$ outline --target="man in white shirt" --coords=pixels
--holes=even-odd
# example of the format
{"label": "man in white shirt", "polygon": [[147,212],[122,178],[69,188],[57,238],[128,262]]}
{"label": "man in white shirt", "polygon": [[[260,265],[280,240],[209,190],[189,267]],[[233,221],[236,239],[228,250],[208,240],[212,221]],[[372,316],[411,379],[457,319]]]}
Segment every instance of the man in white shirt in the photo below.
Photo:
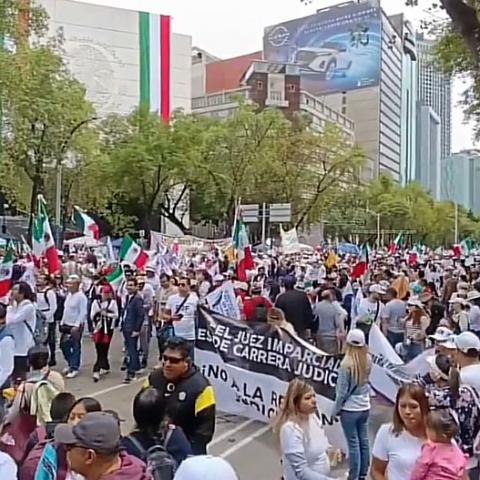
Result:
{"label": "man in white shirt", "polygon": [[82,334],[87,317],[88,307],[87,297],[80,289],[80,278],[76,275],[71,275],[67,281],[68,294],[65,300],[63,316],[60,326],[60,331],[62,335],[60,343],[63,354],[68,365],[64,372],[68,378],[73,378],[77,376],[80,368],[81,360],[81,344]]}
{"label": "man in white shirt", "polygon": [[9,387],[9,380],[14,368],[14,363],[15,345],[13,336],[6,324],[6,314],[7,310],[5,305],[0,304],[0,422],[3,417],[4,411],[4,399],[1,393],[3,389]]}
{"label": "man in white shirt", "polygon": [[385,307],[381,301],[381,296],[386,294],[386,292],[381,285],[376,284],[369,286],[369,293],[368,297],[361,300],[358,309],[358,315],[353,320],[352,328],[360,328],[364,333],[368,345],[369,333],[370,329],[373,324],[380,323],[381,319],[385,317],[384,310]]}
{"label": "man in white shirt", "polygon": [[54,318],[57,308],[57,297],[55,289],[51,281],[48,276],[44,274],[40,274],[37,279],[37,307],[39,311],[43,313],[47,321],[48,327],[48,335],[47,342],[50,352],[49,366],[52,367],[56,365],[56,324]]}
{"label": "man in white shirt", "polygon": [[13,286],[11,293],[11,304],[7,309],[6,323],[9,327],[14,339],[15,345],[14,370],[12,377],[13,381],[25,380],[28,369],[28,350],[35,345],[34,333],[36,325],[36,310],[33,303],[34,297],[33,291],[28,283],[24,282],[19,282]]}
{"label": "man in white shirt", "polygon": [[460,379],[461,383],[473,387],[480,395],[480,363],[479,359],[480,351],[480,340],[473,332],[463,332],[454,338],[457,349],[457,363],[460,369]]}
{"label": "man in white shirt", "polygon": [[173,295],[168,298],[164,314],[164,319],[168,322],[172,322],[174,328],[175,336],[180,337],[188,341],[191,347],[191,356],[193,361],[195,337],[195,319],[199,300],[197,295],[191,292],[190,286],[191,284],[190,279],[185,277],[180,279],[178,285],[178,293]]}

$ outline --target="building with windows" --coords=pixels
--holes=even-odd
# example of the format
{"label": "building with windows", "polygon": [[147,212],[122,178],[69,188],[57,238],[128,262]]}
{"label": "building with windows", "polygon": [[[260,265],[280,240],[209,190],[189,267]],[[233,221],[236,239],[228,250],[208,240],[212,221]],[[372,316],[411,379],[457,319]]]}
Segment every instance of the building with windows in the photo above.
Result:
{"label": "building with windows", "polygon": [[421,183],[432,195],[435,200],[440,200],[442,195],[441,192],[442,169],[441,154],[441,119],[432,108],[417,102],[417,131],[416,152],[417,160],[414,179]]}
{"label": "building with windows", "polygon": [[441,150],[440,155],[442,160],[450,156],[451,152],[452,96],[451,90],[452,86],[451,78],[443,73],[435,66],[432,51],[434,42],[425,38],[423,34],[417,33],[416,41],[418,56],[418,101],[423,105],[430,107],[439,116],[441,124]]}
{"label": "building with windows", "polygon": [[470,210],[476,215],[480,215],[480,151],[476,150],[466,150],[452,154],[442,161],[442,199],[452,201],[462,205],[465,209]]}

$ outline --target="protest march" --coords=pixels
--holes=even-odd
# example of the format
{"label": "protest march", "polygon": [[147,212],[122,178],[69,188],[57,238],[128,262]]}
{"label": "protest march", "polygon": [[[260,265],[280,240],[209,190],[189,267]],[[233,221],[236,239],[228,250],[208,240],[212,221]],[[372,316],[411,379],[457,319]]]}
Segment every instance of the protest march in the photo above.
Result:
{"label": "protest march", "polygon": [[[239,211],[232,238],[214,242],[192,237],[174,238],[152,231],[147,239],[101,237],[96,222],[78,207],[74,219],[80,234],[59,250],[54,243],[45,201],[39,197],[31,244],[25,240],[3,247],[0,274],[0,382],[2,386],[0,448],[18,479],[59,478],[91,478],[106,465],[121,464],[117,478],[182,478],[182,469],[194,460],[210,458],[230,475],[236,475],[227,461],[207,456],[220,413],[263,423],[278,437],[284,478],[339,478],[334,465],[345,465],[351,478],[398,478],[398,472],[417,479],[433,436],[456,458],[458,471],[477,479],[480,432],[480,250],[466,243],[436,250],[397,242],[375,251],[369,245],[333,244],[311,247],[300,244],[295,230],[281,233],[280,242],[265,252],[254,252]],[[90,377],[92,384],[106,381],[118,359],[124,385],[138,385],[138,393],[132,398],[135,427],[129,432],[120,429],[118,412],[103,409],[96,399],[76,398],[68,389],[74,378]],[[370,413],[381,400],[391,408],[391,421],[377,429],[372,444],[367,431]],[[96,358],[91,371],[85,370],[85,352],[93,345]],[[120,351],[111,346],[114,339],[124,345]]]}

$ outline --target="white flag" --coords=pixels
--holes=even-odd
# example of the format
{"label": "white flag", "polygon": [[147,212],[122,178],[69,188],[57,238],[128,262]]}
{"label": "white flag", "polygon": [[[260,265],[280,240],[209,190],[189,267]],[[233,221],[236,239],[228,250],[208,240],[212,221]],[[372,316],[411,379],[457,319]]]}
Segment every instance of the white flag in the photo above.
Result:
{"label": "white flag", "polygon": [[210,309],[217,313],[230,318],[240,319],[240,310],[236,298],[233,285],[231,282],[225,282],[224,284],[206,296],[206,301]]}

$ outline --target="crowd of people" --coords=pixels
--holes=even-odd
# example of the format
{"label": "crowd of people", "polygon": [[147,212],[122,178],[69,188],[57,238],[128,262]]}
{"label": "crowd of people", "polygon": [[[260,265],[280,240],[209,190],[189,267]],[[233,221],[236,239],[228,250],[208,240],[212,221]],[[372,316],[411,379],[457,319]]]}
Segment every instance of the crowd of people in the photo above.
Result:
{"label": "crowd of people", "polygon": [[[267,322],[313,344],[326,354],[343,356],[338,373],[333,414],[338,415],[348,448],[348,479],[410,479],[418,480],[479,479],[478,467],[480,419],[480,280],[474,261],[431,253],[412,263],[403,253],[376,252],[366,274],[357,277],[354,273],[358,258],[351,256],[337,257],[333,265],[327,250],[287,258],[280,255],[257,255],[255,269],[240,281],[227,258],[216,252],[196,252],[183,258],[180,267],[166,273],[153,264],[137,270],[134,265],[122,264],[123,281],[115,285],[107,280],[115,266],[101,264],[93,252],[72,253],[65,258],[62,271],[50,276],[42,267],[17,264],[10,292],[0,305],[0,414],[3,424],[0,439],[0,478],[27,480],[169,479],[192,480],[213,476],[226,480],[238,478],[231,465],[206,453],[215,431],[215,391],[195,363],[195,328],[198,305],[214,308],[209,299],[215,290],[231,283],[242,322]],[[339,454],[332,448],[318,415],[314,388],[300,377],[291,381],[272,426],[279,442],[284,480],[329,480],[331,460]],[[370,329],[376,324],[405,363],[415,359],[431,348],[435,353],[425,358],[429,371],[399,388],[392,422],[379,428],[371,449],[368,430],[373,392],[368,381],[373,362],[368,352]],[[122,433],[119,413],[104,409],[95,398],[77,398],[68,391],[68,381],[84,372],[82,350],[86,342],[94,342],[96,357],[90,376],[96,384],[111,372],[110,345],[115,335],[121,336],[123,345],[121,370],[125,372],[124,383],[129,384],[149,367],[155,366],[131,403],[135,430]],[[66,366],[62,373],[56,372],[59,345]]]}

